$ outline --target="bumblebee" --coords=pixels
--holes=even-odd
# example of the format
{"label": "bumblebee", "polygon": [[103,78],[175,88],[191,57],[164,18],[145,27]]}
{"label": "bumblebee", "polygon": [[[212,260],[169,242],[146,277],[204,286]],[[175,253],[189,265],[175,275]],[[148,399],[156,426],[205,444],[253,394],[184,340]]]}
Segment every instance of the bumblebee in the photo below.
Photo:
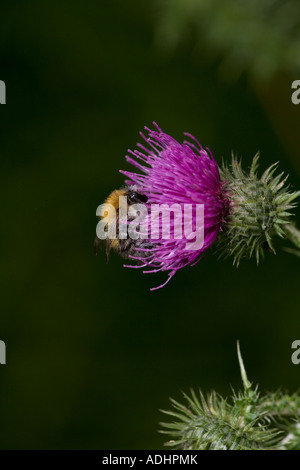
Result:
{"label": "bumblebee", "polygon": [[[119,217],[120,211],[123,207],[122,206],[124,199],[121,197],[126,197],[126,204],[127,214],[131,205],[136,204],[145,204],[148,200],[147,196],[138,192],[136,186],[127,186],[113,191],[107,198],[104,203],[104,205],[108,204],[115,209],[115,216],[109,220],[107,225],[115,224],[116,230],[116,238],[111,238],[107,237],[104,241],[96,236],[94,242],[94,251],[97,256],[104,244],[106,247],[106,259],[109,260],[109,255],[112,248],[113,250],[124,258],[128,258],[131,256],[145,257],[149,254],[144,251],[140,251],[141,248],[150,248],[154,246],[148,241],[140,238],[136,239],[132,239],[128,237],[124,238],[120,238],[119,227]],[[104,217],[100,216],[100,220]],[[130,217],[128,217],[128,221],[130,221]]]}

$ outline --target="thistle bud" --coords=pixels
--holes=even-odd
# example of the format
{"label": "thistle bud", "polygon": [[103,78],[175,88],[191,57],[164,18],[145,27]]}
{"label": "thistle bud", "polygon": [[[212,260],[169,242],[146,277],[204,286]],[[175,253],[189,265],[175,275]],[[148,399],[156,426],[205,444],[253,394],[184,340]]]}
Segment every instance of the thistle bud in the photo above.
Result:
{"label": "thistle bud", "polygon": [[296,206],[295,199],[299,196],[300,192],[291,192],[286,184],[287,177],[283,178],[283,173],[274,176],[278,167],[278,163],[273,164],[265,171],[261,177],[258,176],[258,167],[259,155],[257,154],[253,160],[249,173],[243,170],[240,162],[233,156],[230,166],[223,164],[221,175],[226,195],[230,202],[228,217],[219,241],[223,256],[234,256],[234,263],[238,266],[242,258],[250,258],[255,255],[258,264],[266,249],[275,253],[273,240],[276,236],[287,238],[290,232],[287,227],[290,222],[291,210]]}

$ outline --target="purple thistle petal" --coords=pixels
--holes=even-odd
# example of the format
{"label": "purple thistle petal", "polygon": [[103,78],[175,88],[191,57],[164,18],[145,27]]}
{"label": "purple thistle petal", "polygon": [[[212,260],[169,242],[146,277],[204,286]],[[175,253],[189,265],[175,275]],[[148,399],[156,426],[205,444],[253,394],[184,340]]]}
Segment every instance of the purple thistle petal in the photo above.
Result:
{"label": "purple thistle petal", "polygon": [[[148,199],[147,204],[149,208],[155,204],[166,204],[170,206],[177,204],[183,209],[185,204],[196,205],[204,205],[204,243],[200,250],[192,250],[187,248],[187,243],[191,242],[185,232],[180,240],[173,237],[165,240],[161,235],[157,238],[148,238],[152,243],[153,247],[146,250],[150,253],[145,257],[140,257],[129,256],[149,268],[148,272],[169,271],[168,282],[178,270],[186,266],[196,264],[201,258],[203,254],[213,243],[217,237],[228,211],[229,203],[220,180],[219,168],[209,149],[204,149],[198,141],[191,134],[185,134],[192,142],[186,140],[181,144],[161,130],[155,122],[156,131],[145,127],[148,137],[140,133],[143,138],[150,148],[149,151],[143,144],[138,144],[139,150],[129,151],[130,156],[126,156],[127,161],[143,173],[141,174],[125,171],[120,171],[128,178],[126,182],[129,187],[134,185],[139,193],[144,194]],[[196,217],[194,212],[190,218],[191,226],[196,227]],[[156,231],[160,232],[161,222],[154,217]],[[147,215],[147,224],[154,221]]]}

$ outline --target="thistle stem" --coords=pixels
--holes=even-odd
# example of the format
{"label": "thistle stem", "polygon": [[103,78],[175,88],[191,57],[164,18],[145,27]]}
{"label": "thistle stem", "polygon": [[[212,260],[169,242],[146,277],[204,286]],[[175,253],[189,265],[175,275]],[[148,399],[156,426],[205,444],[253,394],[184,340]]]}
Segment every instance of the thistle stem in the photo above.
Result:
{"label": "thistle stem", "polygon": [[[271,417],[293,417],[300,416],[300,410],[296,408],[295,403],[293,402],[289,403],[289,407],[286,407],[286,408],[279,411],[278,412],[278,408],[282,405],[280,401],[276,401],[272,402],[265,402],[264,405],[264,409],[268,409],[268,415]],[[274,411],[272,411],[272,408],[274,408]]]}
{"label": "thistle stem", "polygon": [[300,248],[300,232],[296,227],[294,224],[287,224],[284,226],[287,237],[299,250]]}

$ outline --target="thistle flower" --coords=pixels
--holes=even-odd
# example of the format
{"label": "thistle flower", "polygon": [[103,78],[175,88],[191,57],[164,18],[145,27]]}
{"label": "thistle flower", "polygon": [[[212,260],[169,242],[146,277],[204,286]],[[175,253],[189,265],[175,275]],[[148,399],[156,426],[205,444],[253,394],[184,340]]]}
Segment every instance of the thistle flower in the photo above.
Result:
{"label": "thistle flower", "polygon": [[[185,141],[181,144],[165,133],[154,123],[156,130],[145,128],[148,133],[148,138],[141,133],[149,148],[137,143],[139,150],[128,151],[134,158],[127,156],[127,161],[140,170],[143,174],[121,171],[128,179],[125,183],[147,197],[147,205],[152,207],[151,220],[152,225],[156,225],[154,230],[155,236],[152,240],[153,246],[145,249],[147,256],[139,257],[130,257],[137,259],[143,267],[150,267],[149,272],[168,271],[169,275],[167,282],[180,269],[188,265],[193,265],[199,261],[206,250],[213,244],[226,219],[229,205],[229,201],[224,190],[224,184],[221,183],[219,169],[209,149],[204,149],[192,135],[185,134],[191,141]],[[174,219],[172,229],[173,236],[166,238],[162,236],[161,231],[162,227],[159,221],[159,213],[162,205],[166,205],[170,208],[178,207],[184,211],[189,206],[191,210],[182,221],[182,211],[179,218]],[[195,209],[198,204],[204,206],[204,218],[202,222],[204,231],[204,237],[200,246],[191,249],[191,239],[196,236],[196,232],[199,227],[199,223]],[[183,235],[180,238],[173,235],[179,232]],[[182,227],[184,223],[184,234],[182,234]],[[150,217],[146,220],[150,223]]]}
{"label": "thistle flower", "polygon": [[[184,134],[189,138],[181,144],[164,132],[154,123],[155,131],[145,127],[148,136],[141,134],[147,145],[137,144],[137,150],[129,150],[126,160],[141,172],[120,171],[127,177],[126,187],[115,191],[107,198],[104,209],[100,214],[100,221],[106,213],[106,208],[112,205],[113,213],[110,220],[101,221],[102,229],[108,223],[114,230],[118,224],[116,235],[110,240],[106,233],[99,238],[107,240],[107,256],[111,247],[122,256],[135,260],[137,264],[126,267],[145,268],[144,273],[152,273],[161,271],[169,273],[167,281],[153,290],[164,286],[178,270],[186,266],[196,264],[215,241],[223,256],[233,256],[236,266],[244,258],[255,256],[258,263],[266,250],[275,253],[274,237],[288,238],[297,249],[285,249],[300,257],[300,232],[291,222],[292,210],[296,205],[295,201],[300,192],[290,191],[283,174],[275,175],[278,164],[273,164],[259,178],[258,173],[258,154],[254,157],[249,173],[243,170],[241,164],[236,158],[232,157],[231,165],[224,164],[220,170],[209,149],[204,149],[192,135]],[[140,227],[134,234],[125,240],[129,231],[128,224]],[[129,208],[124,202],[124,198],[129,201]]]}

